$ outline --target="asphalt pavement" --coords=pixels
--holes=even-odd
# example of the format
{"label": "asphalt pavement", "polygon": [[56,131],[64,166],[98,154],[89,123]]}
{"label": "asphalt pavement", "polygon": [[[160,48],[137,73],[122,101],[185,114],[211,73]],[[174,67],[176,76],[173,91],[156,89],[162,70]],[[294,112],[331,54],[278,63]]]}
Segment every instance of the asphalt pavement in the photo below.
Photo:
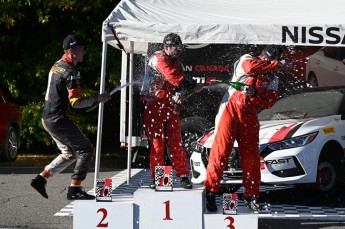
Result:
{"label": "asphalt pavement", "polygon": [[[51,229],[66,229],[73,228],[73,217],[68,217],[55,216],[53,215],[72,202],[66,199],[66,196],[72,170],[68,169],[64,172],[55,176],[48,181],[47,187],[48,199],[42,198],[30,185],[30,181],[36,174],[40,172],[42,168],[18,168],[0,167],[0,228]],[[345,221],[323,219],[303,220],[288,218],[290,219],[259,219],[259,229],[320,229],[345,229]],[[82,183],[87,191],[91,190],[93,186],[94,172],[89,172],[87,179]],[[112,169],[100,171],[100,178],[110,178],[117,174],[120,170]],[[272,195],[272,199],[284,199],[287,201],[292,198],[283,193]],[[343,202],[344,200],[341,190],[339,190],[337,202]]]}
{"label": "asphalt pavement", "polygon": [[[72,202],[66,199],[67,192],[67,188],[69,184],[72,170],[68,169],[64,172],[53,177],[48,182],[47,187],[48,199],[44,198],[33,189],[30,185],[30,180],[40,172],[42,168],[9,168],[0,167],[0,224],[0,228],[15,228],[38,229],[66,229],[73,228],[73,217],[58,217],[53,215],[70,203]],[[87,192],[93,188],[94,173],[90,172],[85,180],[82,184]],[[115,170],[109,170],[103,171],[101,170],[99,174],[99,178],[109,178],[115,175],[119,171]]]}

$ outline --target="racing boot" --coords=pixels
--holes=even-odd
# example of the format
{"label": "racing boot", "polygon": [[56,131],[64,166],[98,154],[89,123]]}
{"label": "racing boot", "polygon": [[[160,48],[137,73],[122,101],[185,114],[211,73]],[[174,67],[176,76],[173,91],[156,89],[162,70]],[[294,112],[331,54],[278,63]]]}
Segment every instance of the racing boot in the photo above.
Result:
{"label": "racing boot", "polygon": [[217,207],[215,197],[216,197],[215,193],[210,191],[206,190],[206,195],[205,193],[206,199],[206,207],[209,212],[215,212],[217,211]]}
{"label": "racing boot", "polygon": [[31,181],[31,186],[37,191],[44,197],[48,199],[48,196],[46,192],[46,187],[47,181],[43,176],[39,175],[38,175],[33,179]]}
{"label": "racing boot", "polygon": [[185,189],[192,189],[192,184],[189,179],[188,177],[184,176],[185,177],[181,177],[181,187],[183,187]]}
{"label": "racing boot", "polygon": [[155,180],[152,180],[152,183],[148,186],[152,189],[155,189],[156,185]]}
{"label": "racing boot", "polygon": [[90,200],[95,199],[95,196],[89,194],[85,192],[84,188],[83,188],[79,186],[69,186],[68,188],[67,199],[70,200]]}
{"label": "racing boot", "polygon": [[249,198],[247,201],[246,199],[248,206],[248,207],[254,211],[259,211],[261,209],[257,198],[256,197],[253,197]]}

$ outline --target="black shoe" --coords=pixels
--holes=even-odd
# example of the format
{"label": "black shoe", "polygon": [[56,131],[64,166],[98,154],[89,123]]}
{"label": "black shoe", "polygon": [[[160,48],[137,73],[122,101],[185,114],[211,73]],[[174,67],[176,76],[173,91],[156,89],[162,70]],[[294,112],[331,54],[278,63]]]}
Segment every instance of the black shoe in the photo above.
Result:
{"label": "black shoe", "polygon": [[155,180],[153,180],[151,184],[149,186],[151,189],[155,189],[156,185]]}
{"label": "black shoe", "polygon": [[251,198],[247,200],[248,207],[254,211],[259,211],[261,209],[257,198],[255,197],[251,197]]}
{"label": "black shoe", "polygon": [[192,185],[188,177],[181,177],[181,187],[183,187],[185,189],[192,189]]}
{"label": "black shoe", "polygon": [[67,195],[67,199],[70,200],[90,200],[95,199],[95,196],[87,194],[83,188],[79,186],[69,186]]}
{"label": "black shoe", "polygon": [[36,190],[44,197],[48,199],[48,196],[46,192],[46,187],[47,181],[43,176],[39,175],[38,175],[33,179],[31,181],[31,186]]}
{"label": "black shoe", "polygon": [[209,212],[215,212],[217,211],[217,207],[215,197],[216,197],[215,193],[210,191],[206,190],[206,207]]}

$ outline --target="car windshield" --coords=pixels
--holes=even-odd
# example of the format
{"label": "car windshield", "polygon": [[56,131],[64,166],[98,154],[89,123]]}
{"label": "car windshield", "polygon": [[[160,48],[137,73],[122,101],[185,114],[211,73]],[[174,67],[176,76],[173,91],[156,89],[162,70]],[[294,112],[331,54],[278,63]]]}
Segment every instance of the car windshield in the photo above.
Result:
{"label": "car windshield", "polygon": [[316,117],[321,117],[339,114],[338,112],[343,97],[343,93],[339,91],[333,90],[328,91],[308,92],[304,93],[286,97],[279,100],[276,103],[272,108],[261,111],[258,115],[259,121],[277,120],[292,119],[296,119]]}

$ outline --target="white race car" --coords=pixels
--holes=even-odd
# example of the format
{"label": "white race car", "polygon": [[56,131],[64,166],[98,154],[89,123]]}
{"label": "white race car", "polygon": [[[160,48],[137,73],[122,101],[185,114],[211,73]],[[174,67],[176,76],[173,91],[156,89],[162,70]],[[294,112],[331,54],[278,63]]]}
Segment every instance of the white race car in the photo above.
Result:
{"label": "white race car", "polygon": [[[345,131],[345,87],[336,87],[332,88],[315,88],[280,99],[272,108],[261,111],[258,115],[260,121],[259,150],[261,161],[261,182],[267,184],[282,185],[312,184],[319,190],[323,192],[330,191],[340,179],[345,177],[342,171],[344,167]],[[215,132],[212,130],[193,143],[193,150],[190,159],[193,183],[200,184],[205,180],[207,163]],[[242,185],[242,170],[236,142],[223,174],[222,186],[233,191],[237,190]]]}

